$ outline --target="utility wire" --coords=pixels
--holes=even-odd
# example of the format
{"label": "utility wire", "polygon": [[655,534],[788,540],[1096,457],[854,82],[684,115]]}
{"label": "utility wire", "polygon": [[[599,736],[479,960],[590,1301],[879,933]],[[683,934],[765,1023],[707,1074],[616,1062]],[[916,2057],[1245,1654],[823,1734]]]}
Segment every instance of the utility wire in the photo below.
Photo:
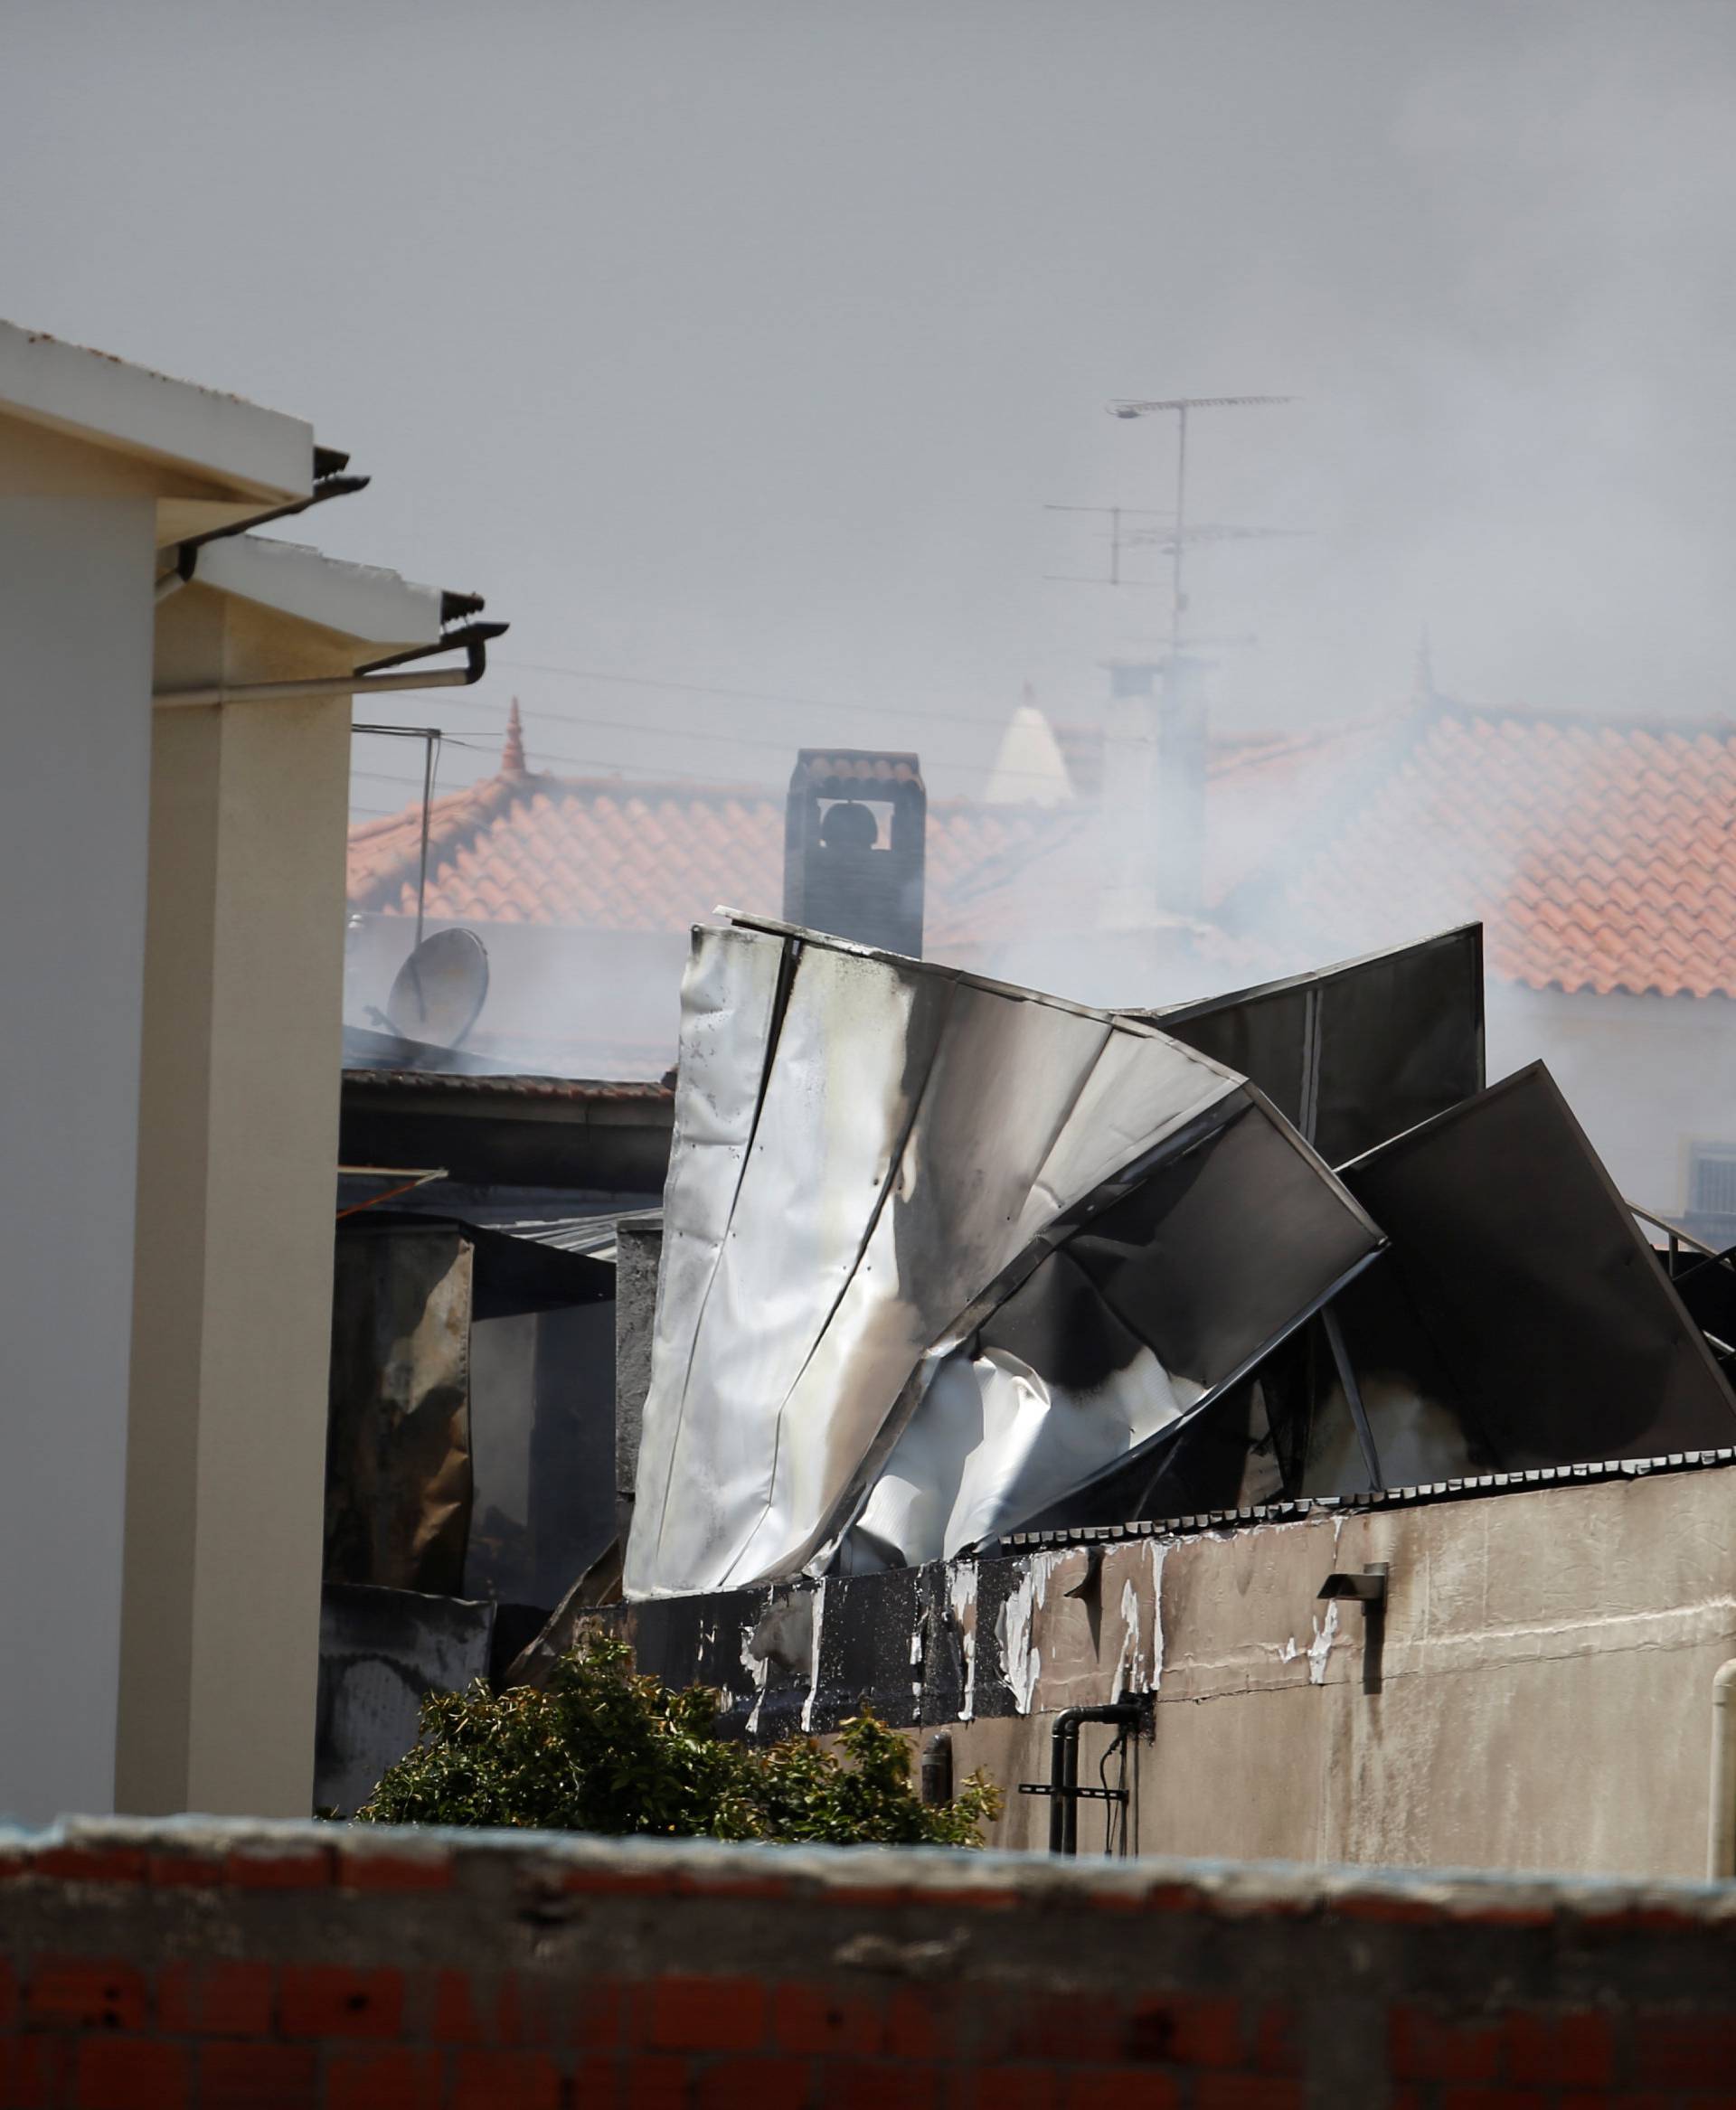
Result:
{"label": "utility wire", "polygon": [[[581,769],[634,769],[656,778],[719,783],[716,774],[663,768],[655,763],[635,764],[546,749],[532,742],[535,760],[560,763]],[[636,731],[686,741],[701,739],[790,756],[790,743],[783,740],[630,724],[625,721],[578,721],[601,729]],[[929,756],[923,766],[929,771],[950,771],[969,777],[995,777],[1053,784],[1053,776],[1048,771],[1002,768],[995,762],[967,761]],[[446,735],[445,744],[489,754],[498,753],[495,743]]]}
{"label": "utility wire", "polygon": [[[790,739],[740,733],[651,725],[641,721],[628,721],[590,717],[563,718],[563,721],[592,729],[627,731],[691,741],[701,740],[722,745],[760,749],[788,756],[792,751]],[[953,768],[987,775],[996,773],[994,762],[952,760],[943,758],[929,758],[929,768]],[[537,749],[548,758],[583,765],[592,758],[562,754],[552,749]],[[1014,769],[1005,774],[1049,780],[1047,772]],[[523,717],[546,716],[552,714],[521,709]]]}
{"label": "utility wire", "polygon": [[[567,678],[624,686],[852,715],[905,716],[928,723],[950,722],[991,728],[1005,724],[1005,717],[930,711],[920,705],[896,707],[876,704],[847,704],[814,698],[712,685],[701,683],[678,683],[574,667],[558,663],[524,662],[491,656],[491,665],[560,675]],[[501,709],[501,704],[478,699],[479,707]],[[566,715],[545,709],[543,715]]]}

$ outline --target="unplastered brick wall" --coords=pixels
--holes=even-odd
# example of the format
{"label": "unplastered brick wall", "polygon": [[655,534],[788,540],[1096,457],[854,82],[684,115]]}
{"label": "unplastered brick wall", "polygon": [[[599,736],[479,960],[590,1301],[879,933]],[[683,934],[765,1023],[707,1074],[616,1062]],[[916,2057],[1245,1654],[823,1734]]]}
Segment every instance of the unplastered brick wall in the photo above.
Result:
{"label": "unplastered brick wall", "polygon": [[52,1834],[0,1836],[0,2104],[131,2110],[186,2105],[270,2110],[580,2110],[628,2104],[640,2110],[1085,2110],[1123,2102],[1145,2110],[1581,2110],[1736,2103],[1736,1890],[1156,1862],[1076,1862],[963,1853],[820,1851],[187,1822],[71,1824]]}

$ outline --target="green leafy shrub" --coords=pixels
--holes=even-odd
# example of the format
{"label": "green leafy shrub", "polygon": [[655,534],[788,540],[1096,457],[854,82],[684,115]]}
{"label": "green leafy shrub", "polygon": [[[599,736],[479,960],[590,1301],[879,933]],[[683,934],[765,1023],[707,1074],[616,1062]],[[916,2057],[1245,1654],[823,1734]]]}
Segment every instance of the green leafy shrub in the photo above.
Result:
{"label": "green leafy shrub", "polygon": [[627,1644],[592,1632],[554,1668],[545,1691],[514,1687],[496,1696],[479,1681],[466,1693],[429,1695],[424,1701],[417,1746],[387,1771],[357,1818],[370,1823],[547,1828],[604,1833],[842,1843],[980,1845],[978,1826],[1000,1813],[999,1791],[981,1774],[971,1775],[949,1805],[924,1805],[911,1786],[909,1747],[865,1709],[841,1730],[842,1758],[804,1737],[758,1748],[717,1735],[718,1695],[703,1687],[677,1691],[634,1671]]}

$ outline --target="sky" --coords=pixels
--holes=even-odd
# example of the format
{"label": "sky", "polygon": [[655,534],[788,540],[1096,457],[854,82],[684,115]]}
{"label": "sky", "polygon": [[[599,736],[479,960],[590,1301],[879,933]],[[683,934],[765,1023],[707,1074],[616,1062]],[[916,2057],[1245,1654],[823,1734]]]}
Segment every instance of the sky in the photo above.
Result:
{"label": "sky", "polygon": [[[479,689],[370,703],[368,716],[443,726],[442,786],[493,770],[510,697],[522,699],[533,768],[778,783],[802,743],[916,747],[936,793],[981,792],[1000,730],[1026,685],[1059,721],[1099,713],[1109,660],[1156,655],[1170,624],[1166,588],[1056,582],[1104,568],[1103,523],[1047,505],[1168,506],[1173,428],[1106,417],[1111,398],[1267,393],[1293,404],[1199,415],[1190,440],[1190,514],[1289,532],[1204,548],[1191,560],[1189,623],[1212,645],[1212,711],[1226,729],[1313,724],[1401,705],[1425,629],[1442,690],[1490,704],[1705,719],[1729,710],[1736,496],[1727,359],[1736,310],[1736,11],[1724,1],[1189,0],[758,5],[755,0],[496,0],[486,9],[433,1],[0,0],[0,284],[11,318],[307,417],[375,483],[290,532],[434,584],[477,589],[512,626]],[[407,741],[357,739],[357,813],[406,803],[419,768]]]}

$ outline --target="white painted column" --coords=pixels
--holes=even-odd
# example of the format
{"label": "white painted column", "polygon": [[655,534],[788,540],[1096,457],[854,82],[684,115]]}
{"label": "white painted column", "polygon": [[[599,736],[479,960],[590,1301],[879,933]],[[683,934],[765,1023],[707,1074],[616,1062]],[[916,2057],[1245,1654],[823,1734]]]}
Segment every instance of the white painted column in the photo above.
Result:
{"label": "white painted column", "polygon": [[[307,1816],[312,1799],[335,1198],[339,1112],[349,699],[157,711],[156,726],[139,1216],[118,1786],[125,1810]],[[190,652],[204,599],[212,657],[201,672],[184,655],[173,680],[261,678],[224,635],[220,598],[186,595]]]}
{"label": "white painted column", "polygon": [[146,498],[0,498],[0,1812],[30,1822],[114,1807],[117,1667],[118,1661],[149,777],[154,504]]}

